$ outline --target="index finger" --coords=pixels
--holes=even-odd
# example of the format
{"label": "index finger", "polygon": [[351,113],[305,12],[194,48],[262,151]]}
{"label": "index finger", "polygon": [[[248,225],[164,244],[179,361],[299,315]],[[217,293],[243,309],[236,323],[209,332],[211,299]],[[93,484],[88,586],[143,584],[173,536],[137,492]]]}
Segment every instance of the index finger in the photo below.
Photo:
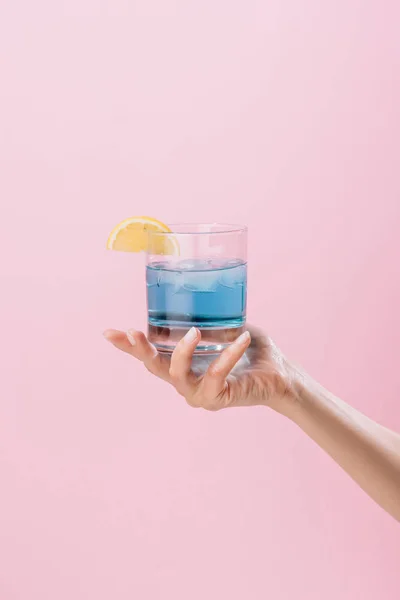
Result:
{"label": "index finger", "polygon": [[142,332],[131,329],[126,333],[118,330],[106,330],[103,335],[110,342],[117,348],[131,355],[142,362],[149,372],[166,381],[170,382],[169,371],[169,362],[168,358],[159,354],[154,346],[150,343]]}

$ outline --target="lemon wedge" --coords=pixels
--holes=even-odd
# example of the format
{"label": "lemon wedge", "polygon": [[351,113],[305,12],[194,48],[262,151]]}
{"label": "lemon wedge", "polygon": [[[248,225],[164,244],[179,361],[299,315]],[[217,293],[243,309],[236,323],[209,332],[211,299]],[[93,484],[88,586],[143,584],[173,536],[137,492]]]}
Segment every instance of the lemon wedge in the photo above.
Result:
{"label": "lemon wedge", "polygon": [[[171,232],[168,226],[152,217],[142,216],[127,218],[114,227],[109,236],[107,242],[107,249],[128,252],[135,252],[148,251],[152,254],[160,254],[164,255],[179,254],[179,246],[175,236]],[[149,231],[166,235],[160,235],[148,236]]]}

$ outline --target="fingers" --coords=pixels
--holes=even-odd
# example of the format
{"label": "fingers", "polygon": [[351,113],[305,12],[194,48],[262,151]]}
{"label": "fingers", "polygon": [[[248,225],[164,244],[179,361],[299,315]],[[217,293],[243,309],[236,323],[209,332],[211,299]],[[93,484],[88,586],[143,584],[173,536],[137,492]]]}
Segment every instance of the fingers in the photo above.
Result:
{"label": "fingers", "polygon": [[129,341],[125,332],[120,331],[111,329],[103,331],[103,335],[106,340],[113,344],[115,347],[131,355],[133,349],[132,345]]}
{"label": "fingers", "polygon": [[[227,377],[243,356],[252,341],[250,333],[246,331],[220,355],[210,366],[203,377],[197,378],[191,368],[194,351],[201,338],[201,332],[193,326],[177,345],[170,359],[159,353],[142,332],[130,330],[126,333],[114,330],[108,330],[104,332],[104,337],[116,347],[140,360],[151,373],[171,383],[181,395],[183,395],[191,406],[200,406],[212,410],[216,410],[229,403],[230,389],[227,384]],[[261,343],[262,349],[265,344]]]}
{"label": "fingers", "polygon": [[191,365],[194,351],[201,337],[198,329],[192,327],[178,343],[171,357],[171,362],[169,370],[169,374],[171,381],[179,393],[188,398],[194,391],[197,379],[191,370]]}
{"label": "fingers", "polygon": [[205,375],[202,384],[202,392],[205,398],[217,398],[226,387],[226,378],[243,355],[250,344],[251,340],[250,332],[246,331],[231,345],[226,349],[222,353],[210,366]]}
{"label": "fingers", "polygon": [[142,362],[151,373],[169,382],[168,362],[159,353],[158,355],[156,348],[150,343],[142,332],[130,329],[127,333],[115,330],[106,330],[103,335],[110,342],[117,348],[133,356]]}

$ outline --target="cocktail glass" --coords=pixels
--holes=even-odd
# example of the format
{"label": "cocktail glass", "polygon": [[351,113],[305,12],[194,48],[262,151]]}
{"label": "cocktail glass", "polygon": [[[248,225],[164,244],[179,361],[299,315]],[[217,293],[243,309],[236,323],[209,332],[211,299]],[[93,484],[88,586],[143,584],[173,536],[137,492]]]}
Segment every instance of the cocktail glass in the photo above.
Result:
{"label": "cocktail glass", "polygon": [[208,224],[184,224],[169,225],[171,232],[149,232],[146,269],[148,320],[148,337],[160,352],[171,353],[178,342],[193,325],[201,331],[201,340],[195,350],[195,354],[210,354],[219,353],[230,344],[245,330],[247,283],[247,228],[243,226],[216,223]]}

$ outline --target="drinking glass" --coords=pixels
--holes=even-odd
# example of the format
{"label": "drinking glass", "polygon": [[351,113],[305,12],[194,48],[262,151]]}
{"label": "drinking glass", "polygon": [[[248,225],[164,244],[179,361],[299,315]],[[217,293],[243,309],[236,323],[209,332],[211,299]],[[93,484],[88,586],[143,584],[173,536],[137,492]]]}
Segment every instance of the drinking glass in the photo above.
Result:
{"label": "drinking glass", "polygon": [[178,342],[193,325],[201,331],[201,340],[195,349],[195,354],[212,354],[220,352],[231,343],[245,330],[247,283],[247,228],[243,226],[216,223],[206,224],[169,224],[170,232],[148,232],[148,245],[146,267],[148,322],[148,337],[160,352],[171,353]]}

